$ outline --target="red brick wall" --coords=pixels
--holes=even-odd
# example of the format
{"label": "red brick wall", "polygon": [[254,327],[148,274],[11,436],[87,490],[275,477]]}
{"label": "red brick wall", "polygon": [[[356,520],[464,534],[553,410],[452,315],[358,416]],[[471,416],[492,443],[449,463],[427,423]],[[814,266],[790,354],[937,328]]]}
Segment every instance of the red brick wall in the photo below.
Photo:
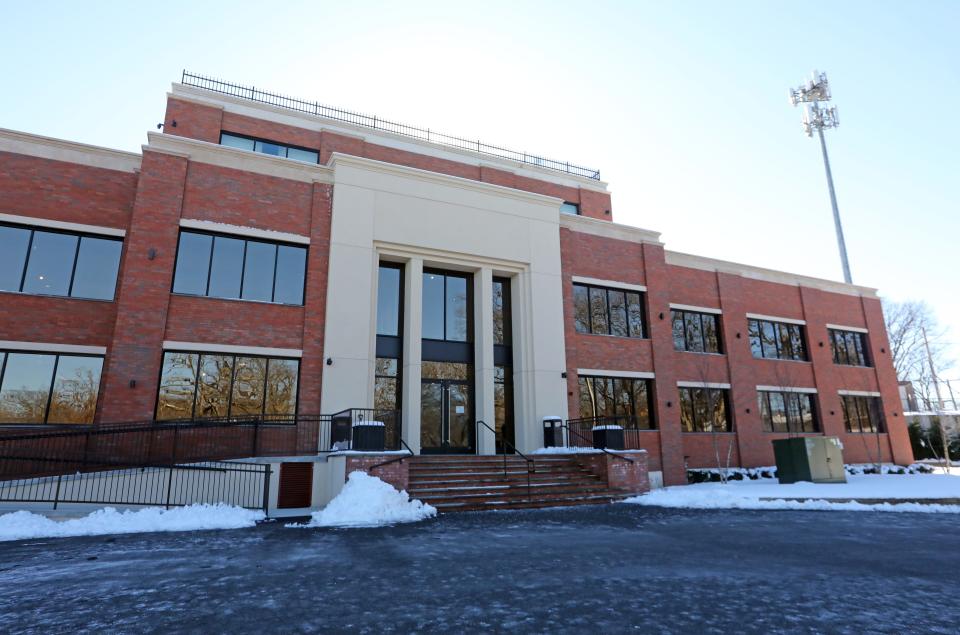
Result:
{"label": "red brick wall", "polygon": [[650,491],[648,468],[648,454],[644,452],[623,452],[619,454],[622,459],[607,453],[585,454],[576,454],[576,460],[581,467],[604,479],[608,488],[630,494],[641,494]]}
{"label": "red brick wall", "polygon": [[349,475],[354,471],[362,471],[379,478],[399,490],[404,491],[409,490],[409,460],[395,461],[372,470],[370,468],[396,457],[388,455],[349,455],[346,457],[345,476],[349,480]]}
{"label": "red brick wall", "polygon": [[[684,467],[717,467],[715,440],[720,446],[721,464],[726,465],[728,447],[733,467],[773,465],[772,439],[787,436],[762,431],[756,385],[817,388],[816,398],[823,433],[842,438],[847,462],[891,461],[906,465],[913,460],[899,403],[896,381],[889,353],[879,300],[665,264],[663,248],[653,244],[642,245],[561,229],[561,236],[568,377],[568,405],[571,418],[579,415],[577,368],[655,372],[655,409],[659,431],[641,435],[650,453],[650,469],[663,470],[666,485],[685,481]],[[647,286],[648,340],[575,333],[573,314],[572,279],[575,275]],[[681,432],[677,381],[730,383],[730,411],[737,434],[717,435]],[[754,359],[750,350],[747,329],[747,312],[805,320],[809,362]],[[684,304],[722,309],[721,330],[724,355],[704,355],[673,350],[669,303]],[[890,433],[877,436],[845,433],[838,390],[880,391]],[[868,328],[870,349],[876,368],[853,368],[833,364],[827,337],[826,323]],[[658,437],[655,444],[645,441],[652,436]]]}

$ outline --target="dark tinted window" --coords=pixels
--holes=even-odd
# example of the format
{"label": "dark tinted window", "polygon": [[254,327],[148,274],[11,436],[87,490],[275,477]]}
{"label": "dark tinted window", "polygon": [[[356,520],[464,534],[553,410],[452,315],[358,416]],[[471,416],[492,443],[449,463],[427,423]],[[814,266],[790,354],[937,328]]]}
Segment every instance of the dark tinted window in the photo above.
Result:
{"label": "dark tinted window", "polygon": [[34,231],[33,239],[30,250],[26,276],[22,292],[49,295],[68,295],[78,241],[78,237],[74,235],[40,231]]}
{"label": "dark tinted window", "polygon": [[841,395],[841,402],[846,431],[852,433],[868,433],[885,432],[885,424],[882,409],[881,399],[877,397],[845,395]]}
{"label": "dark tinted window", "polygon": [[199,417],[267,415],[295,415],[299,368],[299,360],[203,353],[165,352],[158,395],[156,414],[157,420],[184,419]]}
{"label": "dark tinted window", "polygon": [[803,335],[803,326],[796,324],[792,324],[755,319],[751,319],[747,322],[752,354],[757,358],[764,358],[803,361],[807,359]]}
{"label": "dark tinted window", "polygon": [[307,250],[301,247],[278,245],[274,302],[293,305],[302,305],[304,301],[304,292]]}
{"label": "dark tinted window", "polygon": [[218,236],[214,238],[213,253],[210,269],[210,277],[208,291],[208,296],[226,298],[239,298],[243,271],[244,240]]}
{"label": "dark tinted window", "polygon": [[511,341],[511,327],[510,292],[509,281],[502,279],[494,279],[493,284],[493,311],[494,345],[509,345]]}
{"label": "dark tinted window", "polygon": [[676,309],[671,309],[672,319],[674,348],[679,351],[694,352],[721,353],[718,330],[719,315]]}
{"label": "dark tinted window", "polygon": [[643,298],[641,293],[580,284],[573,284],[574,314],[576,332],[610,335],[622,337],[644,337],[643,312]]}
{"label": "dark tinted window", "polygon": [[866,366],[871,366],[867,353],[867,345],[865,333],[830,329],[828,332],[834,363],[843,365]]}
{"label": "dark tinted window", "polygon": [[221,145],[266,154],[272,156],[282,157],[315,164],[319,162],[319,153],[314,150],[294,147],[272,141],[256,139],[229,133],[221,133]]}
{"label": "dark tinted window", "polygon": [[422,338],[444,340],[444,312],[445,306],[444,275],[424,272],[423,276],[422,303]]}
{"label": "dark tinted window", "polygon": [[470,299],[469,278],[463,275],[427,272],[423,273],[422,329],[422,338],[463,342],[470,341]]}
{"label": "dark tinted window", "polygon": [[173,292],[177,293],[298,305],[302,305],[306,263],[306,248],[260,241],[195,233],[186,231],[181,233],[174,278]]}
{"label": "dark tinted window", "polygon": [[572,215],[580,215],[580,210],[579,205],[574,203],[565,202],[561,204],[560,209],[561,213]]}
{"label": "dark tinted window", "polygon": [[0,352],[0,423],[19,423],[32,424],[53,423],[93,423],[101,377],[103,357],[12,352]]}
{"label": "dark tinted window", "polygon": [[77,259],[71,296],[78,297],[108,300],[113,300],[120,261],[122,245],[120,241],[96,238],[85,236],[81,238]]}
{"label": "dark tinted window", "polygon": [[185,232],[181,232],[176,263],[173,290],[176,293],[199,295],[206,295],[210,261],[210,257],[213,240],[213,236]]}
{"label": "dark tinted window", "polygon": [[400,268],[380,265],[378,275],[377,300],[377,335],[399,336],[400,299],[401,272]]}
{"label": "dark tinted window", "polygon": [[270,302],[273,297],[273,287],[277,248],[275,244],[251,241],[247,241],[246,246],[246,251],[243,269],[243,276],[241,296],[243,299]]}
{"label": "dark tinted window", "polygon": [[30,230],[26,229],[0,225],[0,291],[11,291],[16,292],[20,291],[30,238]]}
{"label": "dark tinted window", "polygon": [[581,419],[595,419],[594,423],[600,425],[605,423],[620,425],[627,429],[651,429],[655,427],[651,418],[650,399],[652,394],[651,381],[646,379],[601,377],[582,376],[578,378],[579,386],[580,415]]}
{"label": "dark tinted window", "polygon": [[758,398],[763,428],[767,432],[811,433],[817,431],[818,425],[814,411],[812,395],[807,393],[764,391],[758,391]]}
{"label": "dark tinted window", "polygon": [[728,396],[728,390],[724,389],[681,387],[679,391],[682,429],[686,432],[728,432],[732,430],[732,426],[729,421],[727,404]]}

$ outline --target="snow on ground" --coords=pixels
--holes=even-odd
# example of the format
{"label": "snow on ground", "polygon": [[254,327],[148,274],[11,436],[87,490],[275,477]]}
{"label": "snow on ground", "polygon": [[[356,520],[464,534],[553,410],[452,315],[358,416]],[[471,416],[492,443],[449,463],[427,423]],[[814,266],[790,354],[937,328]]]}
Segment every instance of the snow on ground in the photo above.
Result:
{"label": "snow on ground", "polygon": [[836,502],[824,499],[960,499],[960,477],[941,473],[914,475],[849,475],[846,484],[817,484],[804,482],[787,485],[781,485],[773,479],[732,481],[725,485],[715,482],[665,488],[625,500],[626,503],[654,506],[707,509],[717,508],[875,511],[895,511],[937,513],[960,513],[960,505],[953,504],[889,503],[867,504],[855,502]]}
{"label": "snow on ground", "polygon": [[312,514],[310,522],[304,525],[291,524],[287,527],[368,527],[418,521],[435,516],[437,512],[435,508],[418,500],[411,500],[406,491],[399,491],[384,481],[360,471],[355,471],[350,474],[347,482],[339,494],[323,509]]}
{"label": "snow on ground", "polygon": [[220,504],[214,505],[200,504],[169,509],[150,507],[138,510],[120,511],[109,507],[95,511],[83,517],[59,521],[26,511],[19,511],[0,515],[0,541],[7,541],[40,538],[85,536],[112,534],[242,528],[251,527],[264,518],[263,512]]}

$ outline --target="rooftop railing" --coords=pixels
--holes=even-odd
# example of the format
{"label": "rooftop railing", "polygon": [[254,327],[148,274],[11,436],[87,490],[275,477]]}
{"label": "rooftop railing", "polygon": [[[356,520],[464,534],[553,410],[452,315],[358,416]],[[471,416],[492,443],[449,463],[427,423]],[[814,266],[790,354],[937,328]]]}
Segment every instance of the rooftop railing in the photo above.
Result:
{"label": "rooftop railing", "polygon": [[243,86],[212,78],[194,74],[184,70],[182,76],[182,84],[189,86],[317,116],[375,130],[383,131],[440,145],[496,157],[594,180],[600,180],[600,174],[598,170],[484,143],[478,140],[467,139],[388,120],[372,115],[367,115],[266,91],[250,86]]}

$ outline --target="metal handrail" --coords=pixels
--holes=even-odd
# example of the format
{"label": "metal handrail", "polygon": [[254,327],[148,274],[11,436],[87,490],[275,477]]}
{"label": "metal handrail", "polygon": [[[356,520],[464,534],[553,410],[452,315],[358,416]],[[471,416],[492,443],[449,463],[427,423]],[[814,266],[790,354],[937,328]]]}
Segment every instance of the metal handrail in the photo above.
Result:
{"label": "metal handrail", "polygon": [[384,466],[402,461],[416,455],[401,437],[400,442],[406,449],[408,453],[404,455],[387,460],[369,467],[368,470],[373,470]]}
{"label": "metal handrail", "polygon": [[[535,461],[518,450],[515,445],[503,437],[502,442],[504,444],[503,461],[504,478],[506,478],[508,473],[507,466],[507,457],[506,446],[509,446],[515,453],[527,461],[527,498],[529,503],[531,500],[531,483],[530,474],[536,472],[536,466]],[[496,430],[481,420],[477,420],[477,424],[481,425],[491,432],[496,436]],[[480,441],[477,437],[476,442]]]}
{"label": "metal handrail", "polygon": [[[610,452],[605,448],[593,448],[598,449],[607,454],[626,461],[630,463],[636,463],[633,459],[614,452]],[[590,442],[592,447],[593,440],[585,437],[578,431],[575,432],[566,422],[561,426],[567,430],[568,437],[572,433],[576,434],[579,438]]]}
{"label": "metal handrail", "polygon": [[243,86],[191,73],[183,70],[181,84],[286,109],[347,123],[353,125],[391,133],[421,140],[440,145],[497,157],[528,165],[549,169],[593,180],[600,181],[600,174],[598,170],[523,152],[511,150],[472,139],[467,139],[384,119],[376,116],[367,115],[266,91],[250,86]]}

